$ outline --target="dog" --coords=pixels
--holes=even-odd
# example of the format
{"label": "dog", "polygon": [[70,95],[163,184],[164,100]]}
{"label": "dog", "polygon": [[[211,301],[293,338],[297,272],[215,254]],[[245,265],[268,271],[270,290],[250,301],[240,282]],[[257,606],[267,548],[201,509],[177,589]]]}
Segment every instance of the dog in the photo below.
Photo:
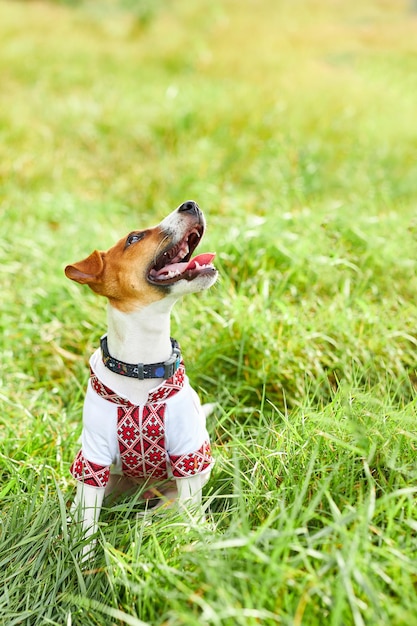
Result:
{"label": "dog", "polygon": [[209,478],[213,462],[205,420],[205,411],[187,378],[178,343],[170,335],[170,316],[173,305],[183,295],[204,290],[215,284],[218,274],[213,264],[214,253],[205,253],[192,257],[204,234],[206,225],[203,213],[194,200],[182,204],[154,228],[133,231],[106,252],[93,251],[87,258],[64,268],[66,276],[76,282],[87,285],[96,293],[107,298],[107,331],[90,360],[90,376],[83,408],[82,446],[69,470],[77,482],[76,495],[71,510],[81,524],[86,541],[83,550],[84,560],[92,553],[103,499],[108,495],[115,496],[141,486],[145,498],[161,496],[157,506],[175,503],[190,512],[201,510],[202,488]]}

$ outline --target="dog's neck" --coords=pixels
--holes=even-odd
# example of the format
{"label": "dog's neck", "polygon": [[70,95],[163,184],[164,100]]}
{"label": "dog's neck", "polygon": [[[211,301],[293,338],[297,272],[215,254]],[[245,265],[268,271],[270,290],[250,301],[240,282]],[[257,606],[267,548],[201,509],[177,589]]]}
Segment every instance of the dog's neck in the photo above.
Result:
{"label": "dog's neck", "polygon": [[172,350],[170,336],[170,314],[174,302],[168,302],[165,298],[131,313],[121,312],[109,304],[108,309],[108,346],[110,354],[117,359],[129,363],[149,363],[163,361],[170,357]]}
{"label": "dog's neck", "polygon": [[[123,313],[108,303],[108,324],[107,335],[109,354],[116,359],[131,364],[142,363],[146,364],[165,361],[171,356],[172,350],[170,335],[170,319],[171,309],[176,300],[165,298],[131,313]],[[146,402],[149,390],[161,383],[163,379],[150,379],[140,380],[121,376],[108,370],[100,360],[96,372],[101,381],[117,393],[127,397],[133,404],[142,404]]]}

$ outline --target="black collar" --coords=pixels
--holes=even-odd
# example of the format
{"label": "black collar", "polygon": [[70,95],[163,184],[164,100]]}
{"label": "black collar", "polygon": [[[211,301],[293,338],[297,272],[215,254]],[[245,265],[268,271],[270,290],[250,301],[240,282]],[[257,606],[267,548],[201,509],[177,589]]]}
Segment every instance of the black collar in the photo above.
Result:
{"label": "black collar", "polygon": [[146,379],[157,378],[169,379],[178,369],[181,362],[181,354],[179,346],[175,340],[171,338],[172,349],[172,353],[169,359],[164,362],[149,364],[137,363],[139,364],[129,364],[118,360],[111,356],[108,349],[107,338],[105,334],[100,341],[103,362],[106,367],[113,372],[127,377],[136,378],[140,380]]}

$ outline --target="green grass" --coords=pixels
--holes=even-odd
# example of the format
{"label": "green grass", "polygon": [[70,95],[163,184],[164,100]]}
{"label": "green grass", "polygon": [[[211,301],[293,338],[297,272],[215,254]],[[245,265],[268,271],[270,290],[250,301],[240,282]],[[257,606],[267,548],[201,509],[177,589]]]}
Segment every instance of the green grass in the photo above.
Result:
{"label": "green grass", "polygon": [[[88,1],[73,2],[0,2],[0,215],[1,333],[0,424],[2,443],[0,458],[0,624],[102,626],[124,624],[225,626],[267,624],[294,626],[399,626],[414,623],[417,610],[417,467],[416,463],[417,237],[416,15],[407,2],[340,2],[275,0],[210,2]],[[149,523],[136,515],[137,502],[126,500],[103,510],[97,556],[91,571],[81,572],[76,559],[81,539],[65,519],[74,488],[68,469],[77,448],[88,359],[105,327],[105,302],[64,278],[63,267],[98,248],[105,249],[129,230],[157,223],[180,202],[195,198],[209,218],[205,249],[218,251],[219,284],[200,297],[189,297],[175,308],[172,333],[181,341],[191,379],[203,400],[220,402],[209,425],[217,462],[205,494],[209,524],[196,529],[172,512]]]}

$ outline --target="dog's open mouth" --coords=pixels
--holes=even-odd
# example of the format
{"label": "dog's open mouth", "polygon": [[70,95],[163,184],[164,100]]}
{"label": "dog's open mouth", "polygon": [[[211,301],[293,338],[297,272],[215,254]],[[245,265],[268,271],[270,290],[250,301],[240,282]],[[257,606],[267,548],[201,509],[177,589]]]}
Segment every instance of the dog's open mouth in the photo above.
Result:
{"label": "dog's open mouth", "polygon": [[212,275],[217,271],[212,263],[215,253],[203,253],[191,258],[193,253],[200,241],[203,232],[203,228],[197,227],[189,231],[181,241],[170,248],[166,249],[157,259],[154,265],[152,265],[148,273],[148,279],[152,284],[161,285],[169,285],[180,280],[192,281],[199,276],[206,275]]}

